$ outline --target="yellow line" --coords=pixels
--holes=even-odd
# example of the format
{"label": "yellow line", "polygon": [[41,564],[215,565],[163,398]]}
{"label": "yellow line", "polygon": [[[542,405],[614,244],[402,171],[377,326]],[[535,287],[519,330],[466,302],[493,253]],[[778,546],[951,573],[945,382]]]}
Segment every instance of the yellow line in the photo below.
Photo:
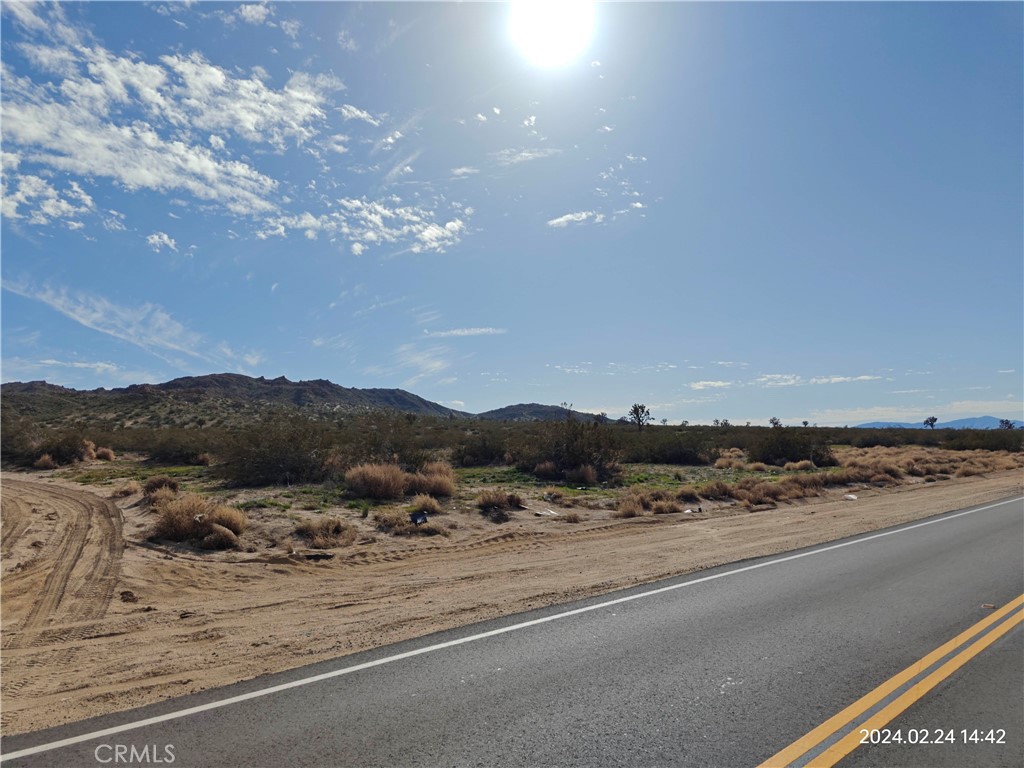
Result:
{"label": "yellow line", "polygon": [[762,763],[758,768],[783,768],[841,729],[942,658],[1024,604],[1023,594],[984,619],[974,625],[885,682],[840,712]]}
{"label": "yellow line", "polygon": [[918,683],[862,724],[857,729],[823,752],[811,765],[815,768],[830,768],[859,746],[862,739],[861,729],[878,729],[885,725],[909,707],[929,691],[983,650],[1018,625],[1024,622],[1024,611],[1021,611],[1002,625],[983,637],[947,662],[940,668]]}

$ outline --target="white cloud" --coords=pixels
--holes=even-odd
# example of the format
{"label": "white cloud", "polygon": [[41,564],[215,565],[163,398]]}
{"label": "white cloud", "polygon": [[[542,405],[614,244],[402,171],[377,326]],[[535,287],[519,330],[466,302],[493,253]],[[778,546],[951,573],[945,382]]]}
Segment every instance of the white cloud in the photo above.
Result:
{"label": "white cloud", "polygon": [[338,32],[337,41],[339,47],[348,52],[353,53],[359,50],[359,46],[357,42],[348,31],[343,29]]}
{"label": "white cloud", "polygon": [[272,8],[266,3],[261,3],[257,4],[244,4],[239,7],[236,12],[238,17],[243,21],[247,23],[256,25],[263,24],[274,12]]}
{"label": "white cloud", "polygon": [[469,166],[462,166],[451,170],[451,175],[454,177],[462,177],[479,173],[479,169]]}
{"label": "white cloud", "polygon": [[508,331],[502,328],[482,327],[475,327],[471,328],[460,328],[443,331],[437,331],[429,332],[425,330],[424,335],[430,338],[438,338],[461,337],[492,335],[499,335],[504,334]]}
{"label": "white cloud", "polygon": [[457,216],[443,223],[438,222],[433,211],[421,207],[400,205],[395,198],[371,201],[364,198],[344,198],[337,201],[340,210],[317,216],[310,213],[269,218],[257,236],[262,240],[274,236],[286,236],[289,230],[318,231],[342,237],[351,243],[360,243],[360,248],[352,251],[358,256],[371,246],[398,245],[405,251],[416,253],[428,251],[442,252],[460,241],[467,228],[465,221]]}
{"label": "white cloud", "polygon": [[474,119],[481,123],[489,121],[488,120],[488,118],[484,115],[480,113],[477,113]]}
{"label": "white cloud", "polygon": [[[34,225],[44,225],[59,219],[72,220],[81,215],[95,211],[94,201],[76,182],[70,181],[66,189],[60,192],[44,179],[38,176],[30,174],[20,175],[5,173],[0,185],[0,211],[5,219],[24,219]],[[16,189],[8,189],[7,184],[8,178],[12,176],[17,185]],[[68,225],[80,224],[76,221],[68,221]]]}
{"label": "white cloud", "polygon": [[873,381],[883,379],[879,376],[863,375],[858,376],[834,376],[814,377],[810,379],[810,384],[825,384],[846,383],[864,381]]}
{"label": "white cloud", "polygon": [[565,227],[571,223],[579,224],[590,220],[594,223],[602,223],[604,219],[604,215],[593,211],[583,211],[568,214],[549,220],[547,223],[550,227],[561,228]]}
{"label": "white cloud", "polygon": [[338,109],[344,120],[360,120],[376,127],[381,126],[381,121],[368,112],[349,104],[344,104]]}
{"label": "white cloud", "polygon": [[177,252],[177,248],[176,241],[170,237],[166,232],[155,232],[147,237],[146,241],[155,252],[160,252],[162,248],[166,247],[173,251]]}
{"label": "white cloud", "polygon": [[729,381],[706,380],[689,383],[689,387],[694,390],[717,389],[730,388],[735,382]]}
{"label": "white cloud", "polygon": [[493,154],[499,165],[508,166],[543,158],[549,157],[560,154],[561,150],[553,148],[537,149],[520,149],[520,150],[509,148],[497,152]]}
{"label": "white cloud", "polygon": [[772,388],[780,387],[797,386],[806,383],[799,375],[791,374],[768,374],[757,377],[754,381],[754,383],[763,387]]}
{"label": "white cloud", "polygon": [[287,36],[293,40],[296,40],[302,25],[298,20],[282,20],[279,24],[280,28]]}

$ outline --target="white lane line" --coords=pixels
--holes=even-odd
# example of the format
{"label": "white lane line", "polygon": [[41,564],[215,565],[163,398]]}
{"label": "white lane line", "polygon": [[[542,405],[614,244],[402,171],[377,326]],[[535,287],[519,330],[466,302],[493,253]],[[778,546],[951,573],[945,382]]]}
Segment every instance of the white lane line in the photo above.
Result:
{"label": "white lane line", "polygon": [[20,750],[0,757],[0,762],[65,747],[188,716],[334,678],[424,654],[520,630],[565,618],[739,574],[851,546],[935,524],[1005,505],[1020,502],[1023,496],[996,503],[856,539],[770,560],[627,596],[484,632],[385,657],[380,659],[289,682],[145,719]]}

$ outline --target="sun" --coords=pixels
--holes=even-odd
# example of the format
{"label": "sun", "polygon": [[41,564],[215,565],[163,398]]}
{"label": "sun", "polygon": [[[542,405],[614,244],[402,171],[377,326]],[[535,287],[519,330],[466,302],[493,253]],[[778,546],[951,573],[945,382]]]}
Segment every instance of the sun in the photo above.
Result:
{"label": "sun", "polygon": [[528,61],[536,66],[545,68],[562,66],[576,59],[586,48],[592,36],[594,24],[594,4],[585,0],[523,0],[511,3],[508,26],[510,37]]}

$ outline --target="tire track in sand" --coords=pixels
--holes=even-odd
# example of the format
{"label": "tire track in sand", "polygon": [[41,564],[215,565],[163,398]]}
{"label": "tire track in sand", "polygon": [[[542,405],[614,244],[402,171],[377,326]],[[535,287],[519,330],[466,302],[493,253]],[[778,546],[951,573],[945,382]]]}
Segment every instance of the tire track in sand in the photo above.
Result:
{"label": "tire track in sand", "polygon": [[[24,508],[30,506],[33,514],[57,514],[61,525],[59,537],[38,556],[47,573],[31,609],[18,628],[4,628],[4,648],[16,648],[35,644],[31,641],[42,629],[56,625],[102,618],[110,604],[120,572],[123,542],[120,510],[109,501],[88,492],[20,480],[6,480],[4,484],[3,513],[15,510],[15,522],[4,539],[4,549],[9,551],[16,543],[15,539],[23,533],[30,519]],[[21,575],[11,575],[5,587],[18,588]],[[38,582],[38,572],[23,576]],[[48,631],[46,641],[51,643],[55,638]]]}

